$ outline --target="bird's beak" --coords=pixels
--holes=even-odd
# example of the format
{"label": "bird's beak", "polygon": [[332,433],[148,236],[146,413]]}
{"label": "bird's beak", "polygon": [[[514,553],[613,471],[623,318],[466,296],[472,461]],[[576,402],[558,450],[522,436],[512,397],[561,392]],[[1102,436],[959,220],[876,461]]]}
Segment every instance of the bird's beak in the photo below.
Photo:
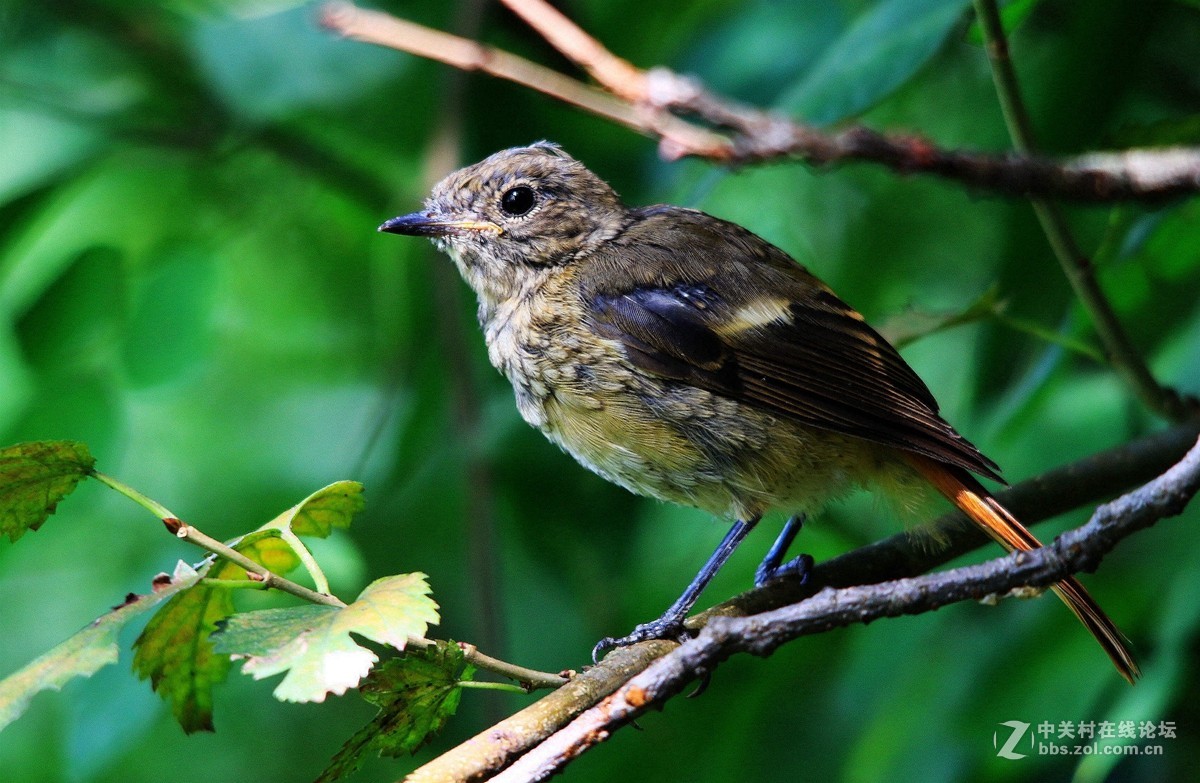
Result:
{"label": "bird's beak", "polygon": [[423,213],[414,213],[389,219],[378,227],[378,231],[402,235],[433,237],[440,237],[481,232],[503,233],[501,227],[489,221],[467,220],[449,220],[436,217]]}

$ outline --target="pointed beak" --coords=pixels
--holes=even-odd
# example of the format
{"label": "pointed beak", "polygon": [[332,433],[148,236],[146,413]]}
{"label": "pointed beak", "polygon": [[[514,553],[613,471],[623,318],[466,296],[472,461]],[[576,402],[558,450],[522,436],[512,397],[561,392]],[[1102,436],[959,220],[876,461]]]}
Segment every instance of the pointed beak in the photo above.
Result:
{"label": "pointed beak", "polygon": [[433,237],[442,237],[452,235],[460,235],[477,232],[492,232],[498,235],[503,232],[499,226],[489,221],[463,220],[448,220],[421,213],[412,213],[390,219],[379,226],[378,231],[402,235]]}

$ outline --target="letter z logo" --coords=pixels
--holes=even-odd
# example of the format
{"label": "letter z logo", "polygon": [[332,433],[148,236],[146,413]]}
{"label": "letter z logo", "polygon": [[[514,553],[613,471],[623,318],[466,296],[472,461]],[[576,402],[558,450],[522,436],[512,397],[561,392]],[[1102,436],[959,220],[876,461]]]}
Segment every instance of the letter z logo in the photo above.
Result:
{"label": "letter z logo", "polygon": [[997,756],[1008,759],[1019,759],[1024,758],[1026,754],[1014,751],[1030,727],[1029,723],[1014,720],[1000,723],[1001,726],[1010,728],[1011,732],[1006,741],[1000,746],[999,736],[1000,732],[994,732],[993,739],[993,744],[997,749]]}

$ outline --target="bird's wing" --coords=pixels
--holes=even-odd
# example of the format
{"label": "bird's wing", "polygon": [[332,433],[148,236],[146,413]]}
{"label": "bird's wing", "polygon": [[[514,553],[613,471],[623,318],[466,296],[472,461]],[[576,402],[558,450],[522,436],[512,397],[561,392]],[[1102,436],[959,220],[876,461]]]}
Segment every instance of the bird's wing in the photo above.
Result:
{"label": "bird's wing", "polygon": [[811,425],[927,456],[999,480],[996,466],[940,417],[933,395],[895,349],[823,284],[780,251],[742,228],[689,210],[659,207],[643,210],[631,228],[580,266],[581,290],[598,335],[620,342],[633,365],[660,377],[688,383]]}

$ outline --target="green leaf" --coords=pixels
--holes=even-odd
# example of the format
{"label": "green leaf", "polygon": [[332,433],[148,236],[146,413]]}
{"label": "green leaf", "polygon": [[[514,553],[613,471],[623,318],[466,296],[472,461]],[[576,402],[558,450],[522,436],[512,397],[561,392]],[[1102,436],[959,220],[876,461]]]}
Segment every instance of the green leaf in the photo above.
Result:
{"label": "green leaf", "polygon": [[24,712],[35,693],[47,689],[58,690],[73,677],[89,676],[102,667],[118,661],[117,634],[125,624],[199,581],[203,574],[181,562],[170,579],[155,580],[154,592],[144,595],[131,594],[124,603],[38,658],[19,671],[0,681],[0,730]]}
{"label": "green leaf", "polygon": [[343,480],[333,483],[319,490],[269,523],[263,528],[289,528],[296,534],[323,538],[328,536],[334,528],[348,528],[355,514],[364,508],[363,487],[359,482]]}
{"label": "green leaf", "polygon": [[[134,671],[141,677],[150,679],[153,689],[171,704],[173,713],[188,733],[212,729],[213,686],[226,678],[232,663],[223,652],[239,652],[261,656],[277,663],[247,664],[246,671],[253,673],[258,665],[268,672],[255,674],[257,678],[289,668],[297,659],[295,651],[262,648],[257,651],[234,649],[215,650],[211,636],[221,622],[235,613],[231,591],[224,587],[200,585],[172,600],[153,618],[135,643]],[[234,549],[281,576],[296,568],[304,557],[280,536],[281,531],[299,527],[310,535],[325,536],[335,527],[347,527],[353,514],[363,506],[361,483],[341,481],[324,488],[265,525],[231,544]],[[344,632],[345,642],[335,637],[327,643],[327,652],[335,658],[339,653],[361,670],[351,684],[357,683],[375,661],[372,654],[352,642]],[[212,575],[221,580],[240,580],[249,578],[243,568],[219,559]],[[312,692],[299,689],[296,695],[289,695],[296,682],[323,677],[320,672],[282,684],[276,695],[292,700],[313,700],[301,697]],[[309,636],[311,630],[301,622],[283,642]],[[377,601],[366,590],[367,603],[355,610],[356,616],[371,610]],[[327,673],[332,682],[342,682],[350,676],[334,671]],[[237,616],[238,623],[252,623],[257,612]],[[306,612],[324,607],[304,607],[267,612]],[[402,596],[384,597],[390,601],[403,612]],[[366,628],[370,624],[365,616],[358,621]],[[426,595],[429,589],[421,577],[420,584]],[[280,623],[280,616],[267,619],[272,623]],[[364,665],[362,653],[372,656]]]}
{"label": "green leaf", "polygon": [[[231,590],[201,584],[174,597],[153,616],[134,644],[133,671],[141,678],[150,680],[152,688],[170,704],[173,713],[185,732],[212,731],[212,687],[226,677],[231,666],[229,659],[214,653],[209,637],[219,622],[234,611]],[[246,579],[244,569],[225,561],[212,574],[219,579]]]}
{"label": "green leaf", "polygon": [[339,695],[358,684],[379,658],[374,652],[357,644],[349,635],[353,633],[403,650],[409,636],[423,636],[429,624],[438,622],[437,605],[427,596],[430,591],[424,574],[409,574],[380,579],[368,586],[355,602],[343,608],[315,606],[260,610],[229,617],[217,639],[216,651],[247,659],[242,670],[257,679],[288,672],[273,694],[280,700],[301,702],[322,701],[328,693]]}
{"label": "green leaf", "polygon": [[86,477],[93,468],[94,460],[84,443],[70,441],[41,441],[14,445],[0,450],[0,534],[8,535],[15,542],[28,530],[37,530],[55,510],[58,502],[72,491],[81,479]]}
{"label": "green leaf", "polygon": [[355,772],[369,752],[391,757],[415,752],[455,714],[461,698],[460,682],[471,677],[473,670],[466,666],[462,649],[452,642],[438,642],[435,646],[424,650],[407,652],[404,656],[386,662],[374,670],[359,687],[364,699],[380,708],[376,716],[345,743],[316,782],[329,783]]}
{"label": "green leaf", "polygon": [[280,538],[278,529],[260,529],[236,541],[233,545],[234,549],[247,556],[276,574],[285,575],[300,565],[300,559],[289,543]]}
{"label": "green leaf", "polygon": [[967,0],[884,0],[861,15],[842,36],[828,47],[819,60],[780,102],[779,108],[820,124],[832,123],[865,110],[902,85],[936,53],[968,5]]}

